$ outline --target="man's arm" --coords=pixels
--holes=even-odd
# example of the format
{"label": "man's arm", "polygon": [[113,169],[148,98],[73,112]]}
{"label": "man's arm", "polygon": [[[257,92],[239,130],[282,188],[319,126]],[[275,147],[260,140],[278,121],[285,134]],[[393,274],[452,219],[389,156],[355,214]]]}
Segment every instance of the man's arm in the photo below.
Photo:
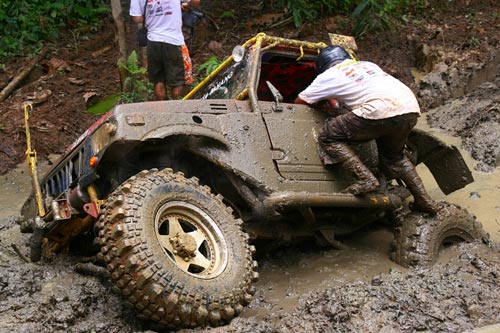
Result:
{"label": "man's arm", "polygon": [[145,2],[143,2],[139,0],[130,0],[130,5],[129,14],[132,19],[135,23],[142,23],[144,20]]}
{"label": "man's arm", "polygon": [[294,102],[296,104],[309,105],[311,105],[299,97],[297,96]]}
{"label": "man's arm", "polygon": [[144,21],[144,17],[142,16],[131,16],[132,20],[136,23],[142,23]]}
{"label": "man's arm", "polygon": [[328,113],[330,116],[335,117],[339,115],[340,113],[340,105],[339,103],[336,99],[332,98],[324,100],[322,100],[316,103],[312,104],[310,104],[305,101],[299,97],[297,96],[294,102],[296,104],[308,105],[321,111]]}

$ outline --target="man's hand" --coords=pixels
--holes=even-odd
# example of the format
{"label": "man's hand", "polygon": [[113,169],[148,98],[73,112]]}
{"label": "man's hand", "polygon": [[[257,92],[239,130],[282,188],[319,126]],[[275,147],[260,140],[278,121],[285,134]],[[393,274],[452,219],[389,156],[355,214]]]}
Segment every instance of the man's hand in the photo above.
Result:
{"label": "man's hand", "polygon": [[340,115],[340,104],[336,99],[332,98],[325,100],[323,100],[317,103],[317,109],[318,109],[329,114],[330,116],[335,117],[339,115]]}
{"label": "man's hand", "polygon": [[193,8],[199,6],[200,2],[200,0],[181,0],[181,7],[182,11],[189,11]]}
{"label": "man's hand", "polygon": [[296,104],[308,105],[321,111],[328,113],[330,116],[335,117],[339,115],[340,115],[340,104],[336,99],[332,98],[325,100],[323,100],[313,104],[310,104],[303,100],[299,97],[297,97],[294,102]]}

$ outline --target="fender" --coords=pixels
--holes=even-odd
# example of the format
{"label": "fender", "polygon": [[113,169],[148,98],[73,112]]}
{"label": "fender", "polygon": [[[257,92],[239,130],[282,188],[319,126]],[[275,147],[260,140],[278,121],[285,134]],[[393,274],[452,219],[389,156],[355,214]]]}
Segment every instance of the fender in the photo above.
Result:
{"label": "fender", "polygon": [[461,154],[456,146],[447,144],[433,135],[418,129],[413,129],[408,138],[410,148],[417,150],[417,160],[415,164],[424,163],[429,169],[443,193],[447,195],[466,186],[474,181],[473,177]]}
{"label": "fender", "polygon": [[150,139],[162,139],[166,138],[170,136],[176,136],[180,135],[185,136],[196,136],[207,137],[220,142],[227,147],[231,146],[230,145],[229,141],[225,138],[223,134],[211,128],[199,125],[195,126],[192,124],[178,124],[176,125],[164,126],[156,128],[152,131],[145,134],[140,140],[143,141]]}

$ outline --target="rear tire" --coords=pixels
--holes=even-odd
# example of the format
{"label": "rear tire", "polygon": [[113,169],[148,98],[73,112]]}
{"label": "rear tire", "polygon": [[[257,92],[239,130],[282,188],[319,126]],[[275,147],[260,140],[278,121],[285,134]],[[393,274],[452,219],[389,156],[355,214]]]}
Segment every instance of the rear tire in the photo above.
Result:
{"label": "rear tire", "polygon": [[255,290],[251,285],[259,275],[253,270],[258,266],[252,259],[253,246],[248,245],[248,236],[240,229],[241,221],[234,218],[229,208],[223,204],[222,197],[213,195],[208,187],[199,185],[196,178],[187,179],[180,173],[174,173],[169,169],[161,171],[154,169],[132,177],[117,189],[107,201],[97,224],[99,231],[98,239],[101,246],[101,253],[117,289],[141,312],[143,318],[155,321],[166,327],[218,326],[226,323],[239,314],[251,300]]}
{"label": "rear tire", "polygon": [[398,219],[394,234],[394,239],[391,245],[391,259],[395,262],[404,267],[424,266],[430,266],[435,263],[442,248],[459,242],[466,241],[482,240],[486,242],[490,237],[483,229],[481,223],[477,221],[475,216],[467,212],[467,210],[455,205],[447,203],[441,203],[442,208],[435,217],[427,214],[418,212],[412,212],[401,215]]}

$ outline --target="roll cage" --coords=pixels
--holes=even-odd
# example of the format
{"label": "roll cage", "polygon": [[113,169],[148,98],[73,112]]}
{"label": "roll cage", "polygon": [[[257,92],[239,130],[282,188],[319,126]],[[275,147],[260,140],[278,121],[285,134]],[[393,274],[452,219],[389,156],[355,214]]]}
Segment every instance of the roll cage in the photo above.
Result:
{"label": "roll cage", "polygon": [[240,100],[250,100],[252,112],[261,112],[258,101],[272,101],[273,97],[268,88],[266,82],[271,82],[283,95],[283,102],[292,102],[295,96],[311,82],[316,75],[314,60],[319,51],[328,45],[322,42],[315,43],[270,36],[260,33],[241,45],[236,47],[232,54],[213,72],[187,94],[183,99],[215,99],[226,98]]}

